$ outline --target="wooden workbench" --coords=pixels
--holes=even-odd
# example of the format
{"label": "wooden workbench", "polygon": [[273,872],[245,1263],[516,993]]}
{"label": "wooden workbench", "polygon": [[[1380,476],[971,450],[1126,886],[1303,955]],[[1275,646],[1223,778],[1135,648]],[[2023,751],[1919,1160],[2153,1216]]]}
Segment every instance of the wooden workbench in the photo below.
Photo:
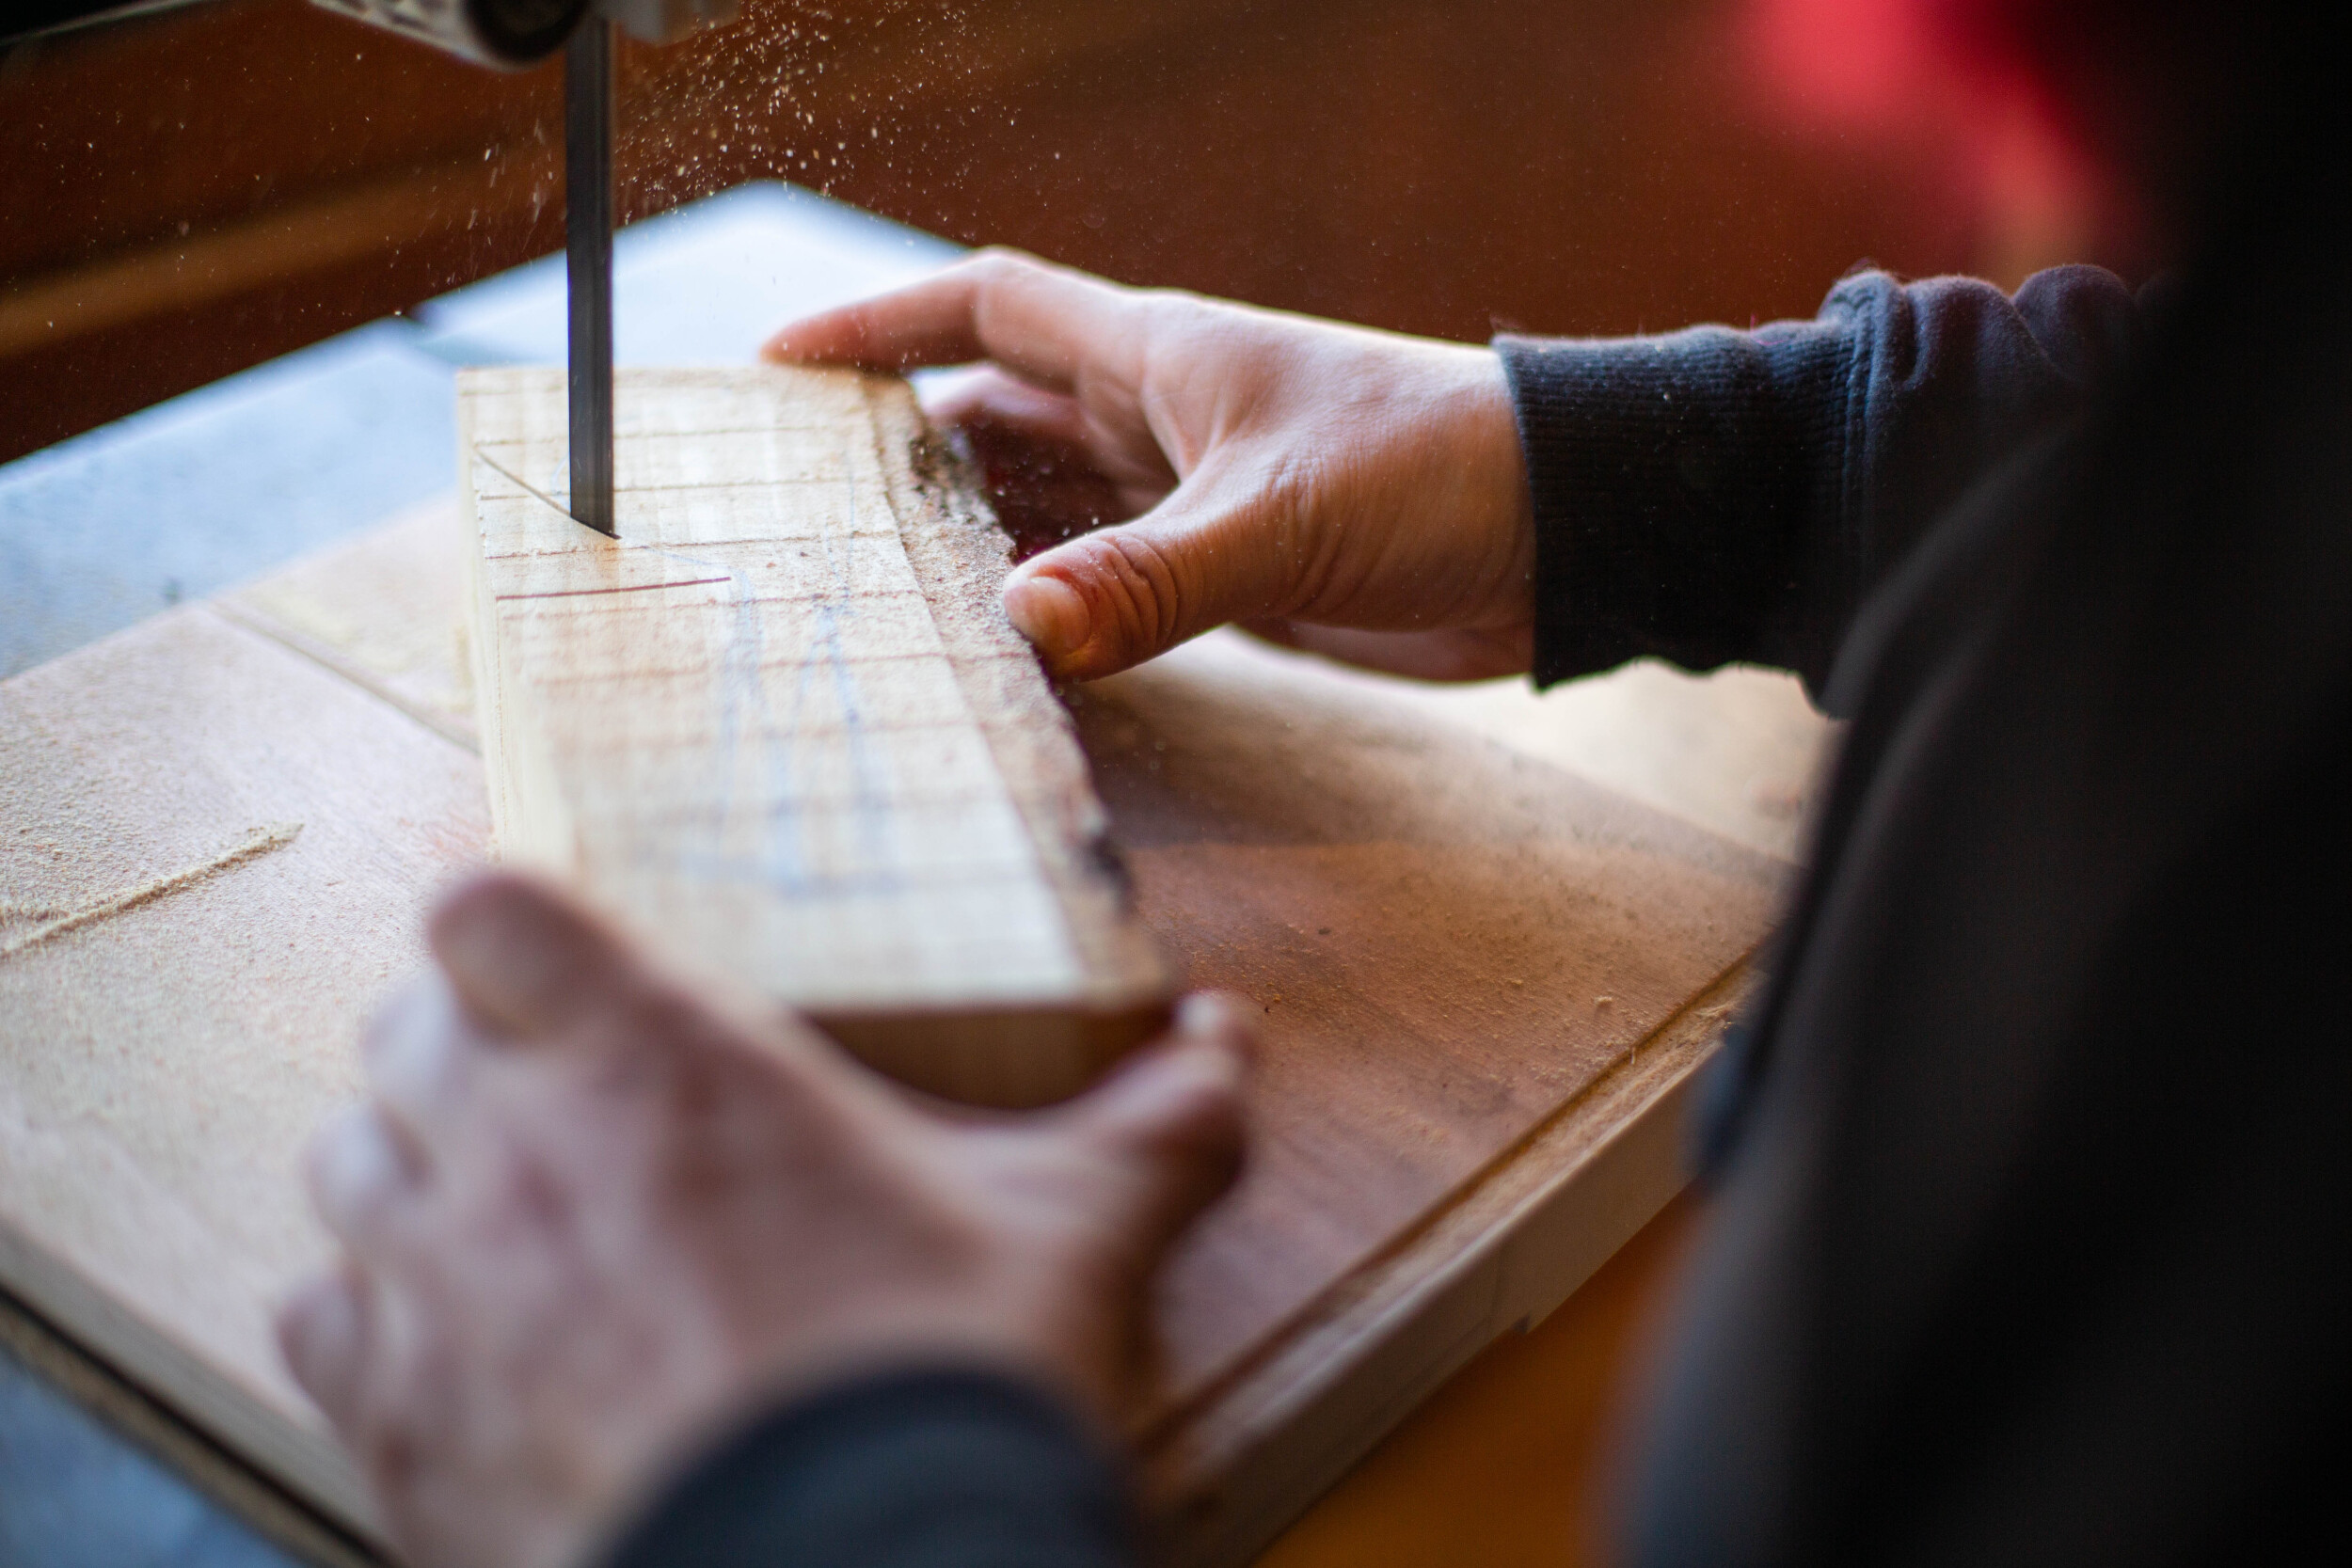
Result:
{"label": "wooden workbench", "polygon": [[[1818,729],[1783,682],[1742,673],[1698,684],[1641,669],[1542,704],[1520,691],[1412,692],[1219,637],[1077,696],[1077,713],[1148,920],[1198,982],[1240,990],[1262,1007],[1268,1039],[1252,1101],[1256,1154],[1243,1186],[1179,1251],[1159,1303],[1169,1379],[1140,1445],[1194,1561],[1236,1561],[1255,1550],[1448,1373],[1502,1331],[1546,1314],[1677,1189],[1679,1107],[1770,914]],[[420,961],[417,912],[480,855],[486,824],[454,637],[454,531],[436,510],[214,604],[184,608],[0,685],[0,1280],[75,1338],[315,1507],[366,1533],[366,1505],[268,1345],[268,1303],[327,1251],[292,1174],[309,1128],[359,1087],[352,1040],[358,1019]],[[1553,766],[1563,757],[1680,809],[1672,816]]]}

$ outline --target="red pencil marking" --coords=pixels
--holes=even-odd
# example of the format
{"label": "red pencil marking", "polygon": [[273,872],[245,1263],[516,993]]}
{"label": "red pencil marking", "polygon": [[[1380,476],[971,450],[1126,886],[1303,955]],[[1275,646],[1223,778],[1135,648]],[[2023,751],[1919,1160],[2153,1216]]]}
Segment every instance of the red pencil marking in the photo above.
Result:
{"label": "red pencil marking", "polygon": [[724,582],[728,578],[722,576],[703,578],[615,587],[494,595],[494,602],[619,594]]}

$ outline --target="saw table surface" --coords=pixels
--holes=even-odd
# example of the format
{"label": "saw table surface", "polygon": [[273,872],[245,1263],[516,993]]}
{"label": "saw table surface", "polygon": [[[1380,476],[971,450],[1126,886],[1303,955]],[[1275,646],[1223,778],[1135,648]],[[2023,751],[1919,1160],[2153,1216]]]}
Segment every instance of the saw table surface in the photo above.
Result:
{"label": "saw table surface", "polygon": [[[1256,1155],[1242,1188],[1180,1249],[1158,1305],[1169,1375],[1142,1445],[1156,1486],[1184,1504],[1185,1556],[1232,1562],[1260,1546],[1418,1398],[1500,1331],[1547,1312],[1677,1189],[1679,1107],[1770,916],[1820,729],[1784,679],[1735,671],[1701,683],[1643,667],[1545,699],[1504,687],[1438,693],[1342,672],[1221,635],[1076,695],[1076,715],[1147,922],[1195,983],[1237,990],[1261,1007],[1268,1042],[1251,1097]],[[311,1124],[358,1089],[353,1034],[369,1008],[419,965],[418,911],[485,852],[487,816],[456,628],[458,553],[451,502],[431,501],[277,575],[151,618],[0,685],[0,1276],[49,1321],[332,1520],[366,1536],[366,1505],[266,1340],[266,1304],[326,1248],[302,1204],[292,1164]],[[528,354],[528,294],[497,311]],[[755,299],[753,336],[799,303]]]}

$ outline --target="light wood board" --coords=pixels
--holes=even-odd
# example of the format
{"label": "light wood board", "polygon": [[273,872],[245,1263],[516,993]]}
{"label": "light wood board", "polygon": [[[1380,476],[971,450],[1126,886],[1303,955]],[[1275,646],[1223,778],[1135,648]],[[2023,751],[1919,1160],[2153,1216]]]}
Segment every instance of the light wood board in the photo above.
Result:
{"label": "light wood board", "polygon": [[933,442],[904,382],[844,370],[622,371],[615,391],[615,538],[594,533],[565,515],[566,410],[561,372],[468,371],[458,383],[476,686],[498,854],[568,879],[641,934],[807,1013],[872,1065],[927,1091],[984,1105],[1035,1105],[1075,1093],[1113,1057],[1165,1027],[1173,984],[1103,850],[1106,823],[1069,720],[997,598],[1009,547]]}
{"label": "light wood board", "polygon": [[[1232,988],[1258,1004],[1266,1038],[1250,1097],[1254,1157],[1238,1191],[1184,1243],[1160,1290],[1165,1392],[1138,1440],[1184,1562],[1241,1562],[1445,1374],[1500,1332],[1545,1313],[1680,1186],[1680,1106],[1718,1032],[1787,867],[1502,743],[1493,693],[1461,724],[1413,694],[1221,635],[1080,695],[1077,719],[1147,925],[1193,982]],[[326,1254],[294,1174],[308,1129],[359,1087],[353,1040],[364,1013],[421,960],[417,920],[435,891],[485,855],[489,830],[460,670],[430,667],[448,636],[415,636],[407,605],[438,597],[444,627],[457,620],[455,519],[421,516],[213,607],[188,607],[0,686],[1,944],[301,824],[290,841],[0,956],[0,1279],[83,1343],[338,1521],[368,1530],[367,1503],[268,1343],[274,1297]],[[1667,749],[1717,689],[1695,682],[1663,737],[1621,730],[1605,758]],[[1526,695],[1523,725],[1551,710]]]}
{"label": "light wood board", "polygon": [[344,1520],[367,1519],[362,1492],[277,1356],[269,1318],[275,1297],[331,1256],[297,1178],[300,1149],[323,1115],[361,1092],[353,1027],[423,962],[419,915],[436,891],[479,859],[488,827],[478,762],[467,752],[318,665],[200,607],[184,607],[0,685],[0,1272],[12,1291],[261,1465]]}

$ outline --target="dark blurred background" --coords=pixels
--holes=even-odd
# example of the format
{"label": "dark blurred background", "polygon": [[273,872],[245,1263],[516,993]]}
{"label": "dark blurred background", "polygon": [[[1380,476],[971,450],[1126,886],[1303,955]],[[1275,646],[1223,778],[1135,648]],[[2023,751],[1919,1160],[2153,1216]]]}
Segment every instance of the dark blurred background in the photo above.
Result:
{"label": "dark blurred background", "polygon": [[[672,50],[623,49],[621,205],[639,217],[756,177],[785,178],[962,242],[1007,242],[1125,280],[1164,283],[1424,333],[1482,340],[1498,328],[1605,334],[1811,312],[1831,279],[1864,257],[1912,274],[1969,267],[2013,278],[2078,240],[2059,214],[2005,211],[1960,189],[1922,142],[1791,113],[1764,87],[1749,0],[746,0],[741,20]],[[0,460],[561,246],[560,68],[498,76],[292,0],[216,0],[215,4],[23,44],[0,56]],[[1836,87],[1838,58],[1807,45],[1817,77]]]}

